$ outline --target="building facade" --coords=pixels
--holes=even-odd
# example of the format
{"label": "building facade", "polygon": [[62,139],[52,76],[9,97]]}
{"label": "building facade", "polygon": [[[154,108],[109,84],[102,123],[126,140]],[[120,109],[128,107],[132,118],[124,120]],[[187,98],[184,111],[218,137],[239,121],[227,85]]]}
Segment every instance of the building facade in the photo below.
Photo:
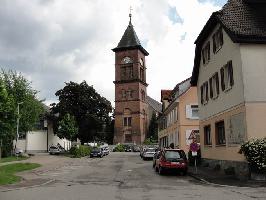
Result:
{"label": "building facade", "polygon": [[159,125],[159,129],[158,136],[161,147],[168,147],[173,142],[174,146],[182,149],[186,152],[190,151],[189,150],[189,146],[193,139],[196,139],[198,143],[200,142],[199,137],[199,131],[198,108],[198,104],[197,91],[196,87],[191,87],[190,84],[190,78],[177,84],[173,90],[161,90],[161,99],[163,106],[163,111],[158,121]]}
{"label": "building facade", "polygon": [[266,92],[265,87],[260,87],[266,84],[266,73],[265,69],[266,63],[266,26],[265,28],[266,17],[265,13],[266,7],[266,3],[246,1],[244,0],[229,0],[222,10],[214,13],[212,15],[204,27],[196,41],[196,49],[195,60],[191,83],[193,86],[197,86],[199,106],[201,145],[202,157],[211,164],[215,165],[219,164],[223,168],[230,166],[235,167],[238,174],[244,173],[247,169],[247,164],[243,155],[238,153],[241,145],[244,141],[253,138],[262,138],[266,136],[266,117],[265,113],[266,109]]}
{"label": "building facade", "polygon": [[117,47],[112,50],[115,52],[115,82],[114,80],[115,88],[115,123],[114,144],[119,143],[132,143],[141,144],[145,139],[148,126],[148,106],[146,101],[147,93],[146,89],[148,85],[146,81],[146,66],[145,57],[148,56],[148,52],[142,47],[131,22],[131,16],[130,18],[130,22],[121,39]]}

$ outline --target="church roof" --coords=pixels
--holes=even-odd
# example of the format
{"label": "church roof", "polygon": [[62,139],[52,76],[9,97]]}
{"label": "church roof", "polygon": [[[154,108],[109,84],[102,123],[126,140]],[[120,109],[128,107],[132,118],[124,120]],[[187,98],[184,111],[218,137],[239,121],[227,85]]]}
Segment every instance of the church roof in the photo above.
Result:
{"label": "church roof", "polygon": [[141,50],[144,55],[149,55],[149,54],[141,45],[140,40],[139,40],[137,35],[131,22],[132,21],[130,21],[128,26],[123,35],[120,41],[117,46],[113,49],[111,49],[115,52],[131,49],[137,49]]}
{"label": "church roof", "polygon": [[162,104],[157,101],[149,96],[147,96],[146,100],[147,104],[151,106],[154,110],[160,113],[162,112]]}

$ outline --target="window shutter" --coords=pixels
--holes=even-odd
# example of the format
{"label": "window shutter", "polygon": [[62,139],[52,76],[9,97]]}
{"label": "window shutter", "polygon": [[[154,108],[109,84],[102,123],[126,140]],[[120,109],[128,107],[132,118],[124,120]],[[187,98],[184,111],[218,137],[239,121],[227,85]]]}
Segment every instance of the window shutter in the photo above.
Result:
{"label": "window shutter", "polygon": [[216,81],[216,87],[217,95],[219,95],[219,79],[218,72],[215,73]]}
{"label": "window shutter", "polygon": [[233,70],[232,61],[229,61],[228,64],[229,65],[228,68],[230,79],[230,86],[233,86],[234,84]]}
{"label": "window shutter", "polygon": [[221,47],[222,46],[224,41],[223,40],[223,33],[222,28],[220,28],[219,33],[220,38],[219,36],[220,42]]}
{"label": "window shutter", "polygon": [[206,101],[210,100],[209,99],[208,92],[208,81],[204,84],[206,84]]}
{"label": "window shutter", "polygon": [[186,105],[186,118],[191,119],[192,116],[191,105]]}
{"label": "window shutter", "polygon": [[216,46],[215,37],[215,33],[212,38],[213,38],[213,53],[216,53]]}
{"label": "window shutter", "polygon": [[224,68],[223,66],[220,70],[221,76],[221,88],[223,92],[225,89],[224,76]]}
{"label": "window shutter", "polygon": [[200,88],[201,94],[201,104],[203,104],[203,84]]}
{"label": "window shutter", "polygon": [[209,79],[210,91],[210,98],[213,98],[213,93],[212,82],[212,78]]}

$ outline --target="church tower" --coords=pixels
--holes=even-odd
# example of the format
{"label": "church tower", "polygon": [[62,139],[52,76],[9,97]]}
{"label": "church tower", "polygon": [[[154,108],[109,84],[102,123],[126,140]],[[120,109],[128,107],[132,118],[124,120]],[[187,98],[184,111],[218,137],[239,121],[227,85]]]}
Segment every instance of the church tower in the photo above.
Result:
{"label": "church tower", "polygon": [[131,13],[130,16],[130,21],[117,47],[112,49],[115,53],[115,82],[114,80],[115,88],[115,123],[114,144],[119,143],[132,143],[141,144],[145,139],[147,131],[147,121],[148,107],[146,101],[147,94],[146,89],[148,85],[146,82],[146,70],[145,57],[150,54],[142,47],[131,22]]}

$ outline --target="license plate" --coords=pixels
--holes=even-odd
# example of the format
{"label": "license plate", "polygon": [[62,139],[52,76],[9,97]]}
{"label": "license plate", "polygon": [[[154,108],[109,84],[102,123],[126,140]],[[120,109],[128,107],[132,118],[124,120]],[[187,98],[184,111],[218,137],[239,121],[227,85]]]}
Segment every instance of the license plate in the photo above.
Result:
{"label": "license plate", "polygon": [[179,162],[171,162],[171,164],[175,165],[179,165],[181,163]]}

